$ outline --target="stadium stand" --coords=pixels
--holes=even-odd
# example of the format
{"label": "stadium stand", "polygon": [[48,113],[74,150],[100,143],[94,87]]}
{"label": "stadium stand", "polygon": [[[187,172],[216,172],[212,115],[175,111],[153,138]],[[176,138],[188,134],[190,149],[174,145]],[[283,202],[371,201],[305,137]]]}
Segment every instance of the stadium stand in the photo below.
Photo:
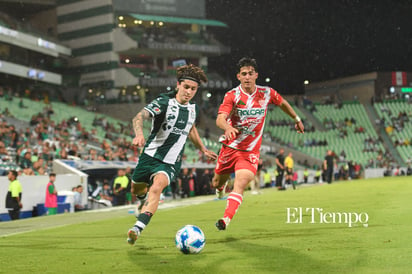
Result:
{"label": "stadium stand", "polygon": [[[51,106],[53,111],[52,120],[59,124],[64,121],[68,122],[72,119],[77,118],[82,127],[88,132],[91,132],[92,139],[88,140],[91,147],[100,147],[103,142],[111,144],[112,150],[116,150],[118,145],[122,142],[131,143],[133,134],[131,127],[131,121],[123,121],[107,116],[88,111],[80,107],[71,106],[61,102],[54,102],[48,106],[42,101],[35,101],[25,98],[21,98],[22,105],[31,107],[20,107],[20,100],[15,97],[12,101],[0,100],[0,112],[7,108],[12,117],[14,117],[29,124],[33,117],[40,113],[44,113]],[[199,161],[199,154],[196,148],[190,143],[187,147],[185,152],[186,156],[185,160],[189,163],[193,163]],[[216,151],[219,149],[218,143],[209,139],[201,138],[207,147]],[[150,122],[146,121],[144,125],[144,131],[146,136],[149,134]],[[81,131],[76,133],[80,135]],[[23,125],[21,128],[26,129]],[[106,130],[109,126],[110,130]]]}
{"label": "stadium stand", "polygon": [[[346,155],[346,161],[351,161],[359,163],[365,166],[372,160],[377,158],[380,152],[385,151],[384,145],[377,141],[379,137],[367,115],[363,105],[356,103],[345,103],[342,107],[338,109],[333,105],[326,105],[316,104],[316,111],[313,112],[314,117],[322,123],[326,129],[325,131],[316,130],[312,131],[306,131],[304,135],[300,135],[296,134],[293,123],[287,122],[283,122],[290,120],[281,110],[277,108],[268,113],[268,124],[266,126],[266,133],[268,133],[273,141],[277,141],[286,146],[295,148],[318,159],[323,159],[327,149],[332,149],[337,155],[344,151]],[[305,121],[306,117],[299,108],[295,108],[299,116]],[[373,145],[369,145],[367,140],[372,140]],[[307,123],[305,128],[311,128]]]}
{"label": "stadium stand", "polygon": [[403,161],[406,163],[410,158],[412,154],[412,146],[411,142],[412,130],[412,115],[411,104],[403,100],[392,100],[376,103],[375,103],[374,107],[381,121],[376,121],[380,126],[385,128],[385,134],[387,134],[398,152],[401,156]]}

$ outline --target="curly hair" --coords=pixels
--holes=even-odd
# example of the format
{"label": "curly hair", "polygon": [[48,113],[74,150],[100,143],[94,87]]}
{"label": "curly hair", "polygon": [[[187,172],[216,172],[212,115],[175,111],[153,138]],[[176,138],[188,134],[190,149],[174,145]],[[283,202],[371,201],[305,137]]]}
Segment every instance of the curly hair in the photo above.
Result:
{"label": "curly hair", "polygon": [[177,71],[177,78],[179,82],[180,82],[186,79],[195,81],[196,82],[200,85],[201,82],[205,83],[207,82],[207,78],[205,73],[201,68],[194,65],[192,64],[188,64],[190,65],[185,65],[178,68]]}

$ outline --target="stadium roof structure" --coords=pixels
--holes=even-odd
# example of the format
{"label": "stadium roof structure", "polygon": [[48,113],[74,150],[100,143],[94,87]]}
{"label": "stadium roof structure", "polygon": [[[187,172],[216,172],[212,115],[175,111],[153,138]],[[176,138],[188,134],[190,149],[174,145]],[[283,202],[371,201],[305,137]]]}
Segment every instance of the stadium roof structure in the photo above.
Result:
{"label": "stadium roof structure", "polygon": [[223,27],[229,27],[224,23],[220,21],[208,19],[191,18],[166,16],[154,15],[142,14],[130,13],[129,15],[136,19],[146,21],[153,21],[160,22],[173,23],[190,24],[194,24],[210,26]]}

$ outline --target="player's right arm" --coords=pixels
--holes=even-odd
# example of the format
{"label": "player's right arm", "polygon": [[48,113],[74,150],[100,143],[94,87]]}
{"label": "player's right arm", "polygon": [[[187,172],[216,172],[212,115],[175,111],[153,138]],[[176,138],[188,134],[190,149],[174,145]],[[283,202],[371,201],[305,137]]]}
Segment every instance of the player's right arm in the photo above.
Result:
{"label": "player's right arm", "polygon": [[150,119],[150,114],[146,109],[142,109],[133,119],[133,127],[135,134],[135,136],[132,142],[132,144],[139,147],[143,147],[145,143],[145,140],[143,132],[143,121],[146,120]]}
{"label": "player's right arm", "polygon": [[232,110],[233,110],[234,104],[233,92],[228,92],[225,96],[221,105],[220,105],[216,121],[216,125],[220,128],[224,130],[224,133],[225,139],[229,140],[229,141],[236,137],[236,136],[239,132],[239,130],[231,126],[228,122],[228,118]]}
{"label": "player's right arm", "polygon": [[218,127],[224,130],[224,135],[226,139],[230,141],[230,140],[234,139],[239,132],[239,130],[233,127],[227,122],[228,114],[226,113],[219,113],[217,117],[216,124]]}

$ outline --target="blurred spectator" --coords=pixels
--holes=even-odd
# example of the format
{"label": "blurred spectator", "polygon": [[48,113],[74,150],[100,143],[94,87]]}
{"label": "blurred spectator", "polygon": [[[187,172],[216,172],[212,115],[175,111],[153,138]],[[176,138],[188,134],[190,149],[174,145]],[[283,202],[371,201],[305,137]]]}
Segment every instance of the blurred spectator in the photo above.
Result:
{"label": "blurred spectator", "polygon": [[31,160],[31,153],[30,151],[26,151],[24,154],[24,156],[21,161],[19,166],[20,166],[22,170],[25,175],[34,175],[33,166],[33,164]]}
{"label": "blurred spectator", "polygon": [[47,215],[56,215],[57,213],[57,206],[58,208],[57,201],[57,191],[54,184],[56,178],[56,174],[52,172],[49,176],[49,181],[46,187],[45,202],[45,206],[47,209]]}
{"label": "blurred spectator", "polygon": [[282,187],[283,178],[285,170],[284,159],[285,161],[284,150],[282,147],[279,151],[278,155],[277,155],[275,160],[277,173],[276,180],[276,187]]}
{"label": "blurred spectator", "polygon": [[190,180],[194,179],[193,178],[191,173],[190,175],[188,168],[184,168],[181,173],[178,179],[180,191],[181,198],[186,198],[190,196]]}
{"label": "blurred spectator", "polygon": [[74,206],[75,212],[86,210],[86,208],[83,204],[82,202],[82,198],[83,186],[82,185],[78,185],[75,189],[74,194]]}
{"label": "blurred spectator", "polygon": [[199,180],[197,185],[198,187],[197,195],[206,195],[210,193],[210,185],[212,177],[211,173],[209,169],[205,169]]}
{"label": "blurred spectator", "polygon": [[303,172],[303,183],[306,183],[304,184],[308,183],[309,173],[308,168],[305,168]]}
{"label": "blurred spectator", "polygon": [[411,176],[412,174],[412,169],[411,165],[408,165],[406,173],[407,176]]}
{"label": "blurred spectator", "polygon": [[126,196],[127,190],[129,183],[129,179],[126,175],[126,173],[125,169],[118,169],[117,176],[114,180],[113,185],[113,190],[115,198],[115,205],[117,206],[126,204]]}
{"label": "blurred spectator", "polygon": [[19,181],[17,180],[18,174],[15,170],[10,170],[8,174],[8,178],[10,182],[6,198],[6,208],[8,209],[9,215],[11,220],[16,220],[20,218],[20,211],[22,207],[21,198],[22,200],[22,187]]}
{"label": "blurred spectator", "polygon": [[325,179],[328,183],[329,185],[332,181],[333,174],[334,164],[335,166],[333,154],[331,150],[328,150],[323,163],[323,167],[325,174]]}
{"label": "blurred spectator", "polygon": [[101,199],[103,199],[112,202],[113,200],[113,192],[108,182],[106,182],[103,184],[103,188],[100,194]]}

